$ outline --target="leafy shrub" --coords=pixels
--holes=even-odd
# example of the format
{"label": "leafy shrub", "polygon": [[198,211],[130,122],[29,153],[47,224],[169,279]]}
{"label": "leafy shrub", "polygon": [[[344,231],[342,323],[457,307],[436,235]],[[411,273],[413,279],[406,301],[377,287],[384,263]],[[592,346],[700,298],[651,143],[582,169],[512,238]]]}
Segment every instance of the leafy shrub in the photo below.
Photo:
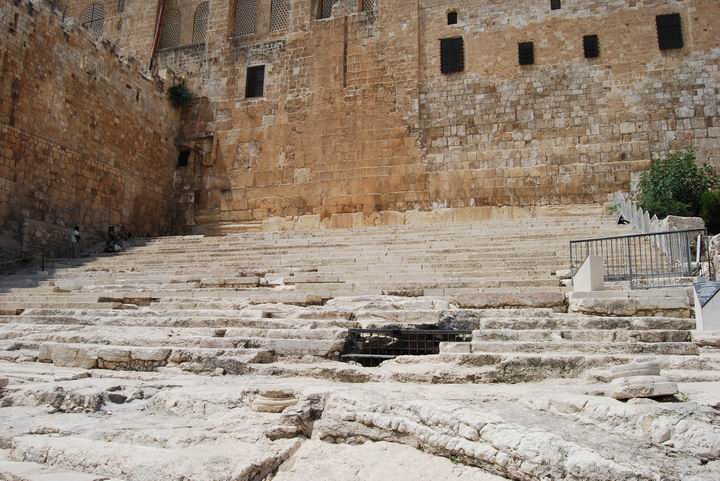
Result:
{"label": "leafy shrub", "polygon": [[666,159],[654,161],[648,170],[642,174],[639,185],[640,195],[640,206],[644,209],[661,217],[669,215],[688,216],[699,216],[702,205],[702,195],[718,184],[718,176],[710,165],[697,166],[695,152],[688,150],[671,153]]}
{"label": "leafy shrub", "polygon": [[173,104],[177,107],[181,107],[186,105],[190,103],[193,99],[193,95],[191,91],[183,84],[178,84],[180,85],[175,85],[169,88],[168,93],[170,99]]}
{"label": "leafy shrub", "polygon": [[702,196],[702,206],[700,215],[705,221],[709,233],[714,234],[720,234],[720,190],[714,190],[716,191],[705,192]]}

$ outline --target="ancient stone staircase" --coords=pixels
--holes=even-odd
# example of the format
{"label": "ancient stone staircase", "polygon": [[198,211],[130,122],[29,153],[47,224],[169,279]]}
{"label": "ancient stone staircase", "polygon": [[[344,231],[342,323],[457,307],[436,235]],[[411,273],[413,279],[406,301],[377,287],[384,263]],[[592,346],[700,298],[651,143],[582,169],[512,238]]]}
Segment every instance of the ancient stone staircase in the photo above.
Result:
{"label": "ancient stone staircase", "polygon": [[[552,273],[566,264],[567,241],[578,237],[620,234],[628,228],[614,225],[611,219],[578,217],[421,226],[402,226],[302,233],[251,233],[221,237],[190,236],[135,240],[123,253],[60,261],[52,272],[20,274],[0,279],[0,360],[11,362],[51,362],[57,367],[146,371],[174,369],[198,373],[247,374],[324,377],[355,381],[392,380],[426,382],[528,381],[551,377],[567,377],[641,357],[663,356],[668,368],[698,354],[698,348],[690,339],[691,320],[665,317],[609,317],[558,312],[566,310],[565,293]],[[473,330],[473,343],[442,346],[440,356],[398,358],[375,370],[335,362],[350,328],[407,328],[426,327]],[[701,369],[713,367],[712,361],[703,361]]]}

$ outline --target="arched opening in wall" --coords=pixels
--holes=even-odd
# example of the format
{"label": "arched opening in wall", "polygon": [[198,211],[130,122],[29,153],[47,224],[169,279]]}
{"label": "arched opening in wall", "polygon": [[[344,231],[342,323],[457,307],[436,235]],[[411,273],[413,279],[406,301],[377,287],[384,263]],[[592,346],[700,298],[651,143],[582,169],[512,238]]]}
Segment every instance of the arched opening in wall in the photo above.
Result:
{"label": "arched opening in wall", "polygon": [[80,19],[81,26],[88,31],[89,35],[95,40],[99,39],[102,36],[104,29],[105,11],[103,5],[99,4],[91,4],[83,13]]}
{"label": "arched opening in wall", "polygon": [[171,48],[179,46],[180,40],[181,15],[180,11],[176,9],[172,9],[167,11],[163,18],[159,48],[162,49],[167,48]]}
{"label": "arched opening in wall", "polygon": [[204,44],[207,39],[207,34],[209,14],[209,2],[204,2],[199,5],[194,14],[192,44]]}
{"label": "arched opening in wall", "polygon": [[117,9],[118,13],[122,13],[125,11],[126,5],[126,0],[118,0],[117,5]]}
{"label": "arched opening in wall", "polygon": [[238,36],[254,34],[256,30],[256,20],[257,0],[236,0],[235,18],[234,29],[234,34]]}
{"label": "arched opening in wall", "polygon": [[271,31],[276,32],[274,31],[286,30],[288,26],[290,7],[290,0],[271,0]]}

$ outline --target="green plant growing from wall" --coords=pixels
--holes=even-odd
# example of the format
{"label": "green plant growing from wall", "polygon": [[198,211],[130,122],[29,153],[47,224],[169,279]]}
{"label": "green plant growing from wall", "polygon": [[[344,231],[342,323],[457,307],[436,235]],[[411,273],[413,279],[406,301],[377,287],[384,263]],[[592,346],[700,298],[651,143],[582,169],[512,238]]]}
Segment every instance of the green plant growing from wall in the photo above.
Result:
{"label": "green plant growing from wall", "polygon": [[694,151],[687,150],[671,153],[668,157],[653,162],[648,170],[641,175],[639,186],[640,196],[639,203],[642,208],[660,217],[664,217],[668,215],[689,216],[699,216],[701,211],[703,194],[719,184],[718,176],[713,168],[709,165],[697,165]]}
{"label": "green plant growing from wall", "polygon": [[177,107],[182,107],[189,104],[194,98],[193,93],[183,84],[178,84],[170,87],[168,91],[168,95],[172,103]]}
{"label": "green plant growing from wall", "polygon": [[705,220],[706,226],[710,234],[720,234],[720,190],[705,192],[702,197],[702,206],[700,215]]}

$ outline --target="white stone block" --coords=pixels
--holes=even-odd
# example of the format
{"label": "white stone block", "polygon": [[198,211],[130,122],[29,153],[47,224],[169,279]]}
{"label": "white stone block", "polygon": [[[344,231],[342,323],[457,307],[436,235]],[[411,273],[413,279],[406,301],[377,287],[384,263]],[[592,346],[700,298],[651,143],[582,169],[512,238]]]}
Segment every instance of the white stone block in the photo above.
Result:
{"label": "white stone block", "polygon": [[599,256],[589,255],[578,270],[573,278],[573,290],[576,292],[590,292],[603,290],[604,286],[604,271],[603,258]]}
{"label": "white stone block", "polygon": [[720,330],[720,282],[705,282],[694,284],[694,298],[696,322],[696,326],[698,331],[707,330],[715,331]]}

